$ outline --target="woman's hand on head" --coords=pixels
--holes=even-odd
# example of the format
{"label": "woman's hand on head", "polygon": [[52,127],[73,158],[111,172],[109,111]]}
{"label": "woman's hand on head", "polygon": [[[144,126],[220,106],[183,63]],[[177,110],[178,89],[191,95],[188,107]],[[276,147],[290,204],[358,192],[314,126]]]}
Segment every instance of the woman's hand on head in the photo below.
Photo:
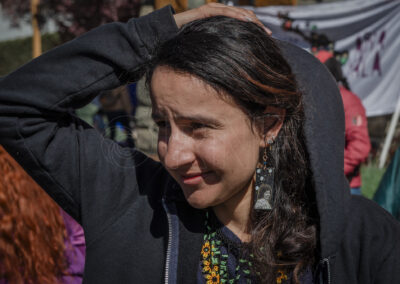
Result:
{"label": "woman's hand on head", "polygon": [[225,16],[233,18],[244,21],[253,22],[263,28],[267,33],[267,34],[271,35],[271,31],[262,24],[256,16],[254,12],[252,11],[237,7],[231,6],[227,6],[220,3],[209,3],[200,7],[177,14],[174,15],[175,20],[178,27],[179,28],[186,24],[195,20],[216,16]]}

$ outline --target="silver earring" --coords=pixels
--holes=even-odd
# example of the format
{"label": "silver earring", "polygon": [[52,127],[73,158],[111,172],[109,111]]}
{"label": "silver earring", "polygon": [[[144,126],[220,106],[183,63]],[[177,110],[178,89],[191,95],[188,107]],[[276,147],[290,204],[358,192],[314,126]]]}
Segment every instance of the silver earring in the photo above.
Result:
{"label": "silver earring", "polygon": [[254,197],[254,210],[271,210],[273,205],[272,202],[273,187],[274,181],[274,167],[267,167],[267,148],[270,148],[273,143],[273,138],[268,138],[267,144],[269,145],[264,148],[262,160],[262,165],[256,168],[256,177]]}

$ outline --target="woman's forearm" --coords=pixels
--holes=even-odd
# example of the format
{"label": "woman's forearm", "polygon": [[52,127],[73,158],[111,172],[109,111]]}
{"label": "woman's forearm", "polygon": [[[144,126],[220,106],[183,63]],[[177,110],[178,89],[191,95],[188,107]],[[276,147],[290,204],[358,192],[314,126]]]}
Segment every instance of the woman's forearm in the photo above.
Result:
{"label": "woman's forearm", "polygon": [[[113,88],[124,83],[127,74],[138,71],[150,57],[150,50],[159,42],[175,34],[178,30],[169,6],[139,19],[132,19],[127,24],[119,23],[106,24],[74,40],[52,50],[23,66],[0,81],[0,143],[49,194],[68,213],[81,222],[96,223],[90,220],[97,218],[105,218],[111,213],[105,209],[103,213],[91,216],[88,212],[97,211],[88,209],[95,205],[92,201],[100,187],[114,188],[116,177],[126,175],[125,183],[136,184],[135,176],[132,172],[132,166],[120,166],[125,163],[134,163],[120,159],[111,163],[104,151],[112,148],[111,141],[105,141],[99,133],[71,115],[69,109],[80,107],[91,101],[101,90]],[[114,195],[110,197],[107,192],[101,195],[101,200],[96,199],[99,204],[108,202],[111,208],[120,201]]]}

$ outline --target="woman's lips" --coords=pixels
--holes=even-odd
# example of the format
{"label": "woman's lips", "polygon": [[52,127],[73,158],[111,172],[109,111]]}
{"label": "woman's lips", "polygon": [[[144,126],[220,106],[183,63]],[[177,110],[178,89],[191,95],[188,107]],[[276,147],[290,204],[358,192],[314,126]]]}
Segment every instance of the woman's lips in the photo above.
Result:
{"label": "woman's lips", "polygon": [[188,185],[195,185],[201,183],[205,177],[209,175],[212,172],[205,172],[203,173],[197,173],[181,175],[181,179],[183,184]]}

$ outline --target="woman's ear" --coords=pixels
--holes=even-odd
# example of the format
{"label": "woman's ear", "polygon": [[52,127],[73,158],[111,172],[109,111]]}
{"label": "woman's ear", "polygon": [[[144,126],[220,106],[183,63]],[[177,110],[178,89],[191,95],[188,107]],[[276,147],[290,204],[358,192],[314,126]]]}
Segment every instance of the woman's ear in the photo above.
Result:
{"label": "woman's ear", "polygon": [[286,114],[286,110],[282,108],[272,107],[274,106],[268,106],[264,112],[265,116],[261,122],[262,124],[260,128],[260,147],[268,147],[268,141],[274,141],[282,127]]}

